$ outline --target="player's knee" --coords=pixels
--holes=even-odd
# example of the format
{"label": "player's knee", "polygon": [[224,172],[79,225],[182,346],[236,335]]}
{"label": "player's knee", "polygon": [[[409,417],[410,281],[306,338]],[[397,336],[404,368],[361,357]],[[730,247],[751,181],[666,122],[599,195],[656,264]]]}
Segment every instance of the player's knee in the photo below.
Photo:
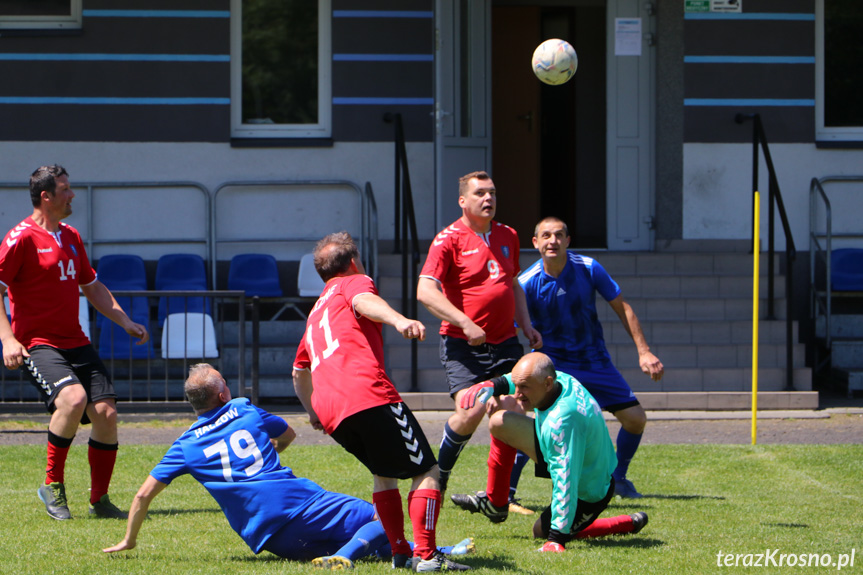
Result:
{"label": "player's knee", "polygon": [[622,427],[628,432],[634,434],[642,434],[645,428],[647,420],[646,413],[640,404],[631,408],[620,411],[615,414],[620,422]]}
{"label": "player's knee", "polygon": [[117,413],[116,406],[113,400],[94,402],[92,411],[91,420],[95,425],[111,427],[116,427],[117,421]]}
{"label": "player's knee", "polygon": [[80,416],[86,408],[88,400],[83,386],[79,385],[67,385],[61,389],[54,402],[55,409],[64,413],[73,414]]}

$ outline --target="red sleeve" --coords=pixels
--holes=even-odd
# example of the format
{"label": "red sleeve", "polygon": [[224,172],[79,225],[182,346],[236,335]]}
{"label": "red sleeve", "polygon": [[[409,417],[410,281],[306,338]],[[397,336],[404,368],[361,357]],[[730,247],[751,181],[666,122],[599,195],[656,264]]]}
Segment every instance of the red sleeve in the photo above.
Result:
{"label": "red sleeve", "polygon": [[0,248],[0,281],[8,288],[11,284],[16,276],[22,264],[23,251],[21,241],[13,241],[8,232]]}
{"label": "red sleeve", "polygon": [[357,274],[344,279],[341,284],[341,294],[349,304],[353,312],[353,301],[356,296],[370,293],[374,295],[379,295],[372,279],[368,276]]}
{"label": "red sleeve", "polygon": [[443,238],[441,233],[434,240],[431,245],[425,262],[421,271],[420,276],[432,277],[442,283],[448,272],[449,268],[453,261],[452,252],[452,240],[448,237]]}
{"label": "red sleeve", "polygon": [[293,366],[294,369],[301,370],[309,369],[311,364],[306,347],[305,338],[305,331],[302,338],[299,343]]}

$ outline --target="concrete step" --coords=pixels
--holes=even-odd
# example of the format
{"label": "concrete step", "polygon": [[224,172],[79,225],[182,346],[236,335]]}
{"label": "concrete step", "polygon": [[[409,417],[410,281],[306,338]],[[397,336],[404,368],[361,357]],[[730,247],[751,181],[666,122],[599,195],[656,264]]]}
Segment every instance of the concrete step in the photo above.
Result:
{"label": "concrete step", "polygon": [[832,344],[831,363],[834,368],[846,369],[863,370],[863,340],[833,340]]}
{"label": "concrete step", "polygon": [[[625,298],[658,298],[679,297],[702,298],[752,298],[752,275],[742,276],[693,275],[687,276],[644,276],[620,275],[613,277],[620,286]],[[380,276],[377,282],[378,289],[381,296],[389,301],[401,298],[402,288],[401,276]],[[785,296],[785,280],[779,277],[774,286],[774,297],[780,298]],[[763,275],[759,281],[759,292],[761,297],[766,299],[769,294],[767,278]],[[409,297],[413,292],[416,286],[408,285]]]}
{"label": "concrete step", "polygon": [[[833,338],[848,338],[863,339],[863,315],[839,314],[833,314],[831,320],[831,330]],[[815,328],[817,337],[822,338],[826,337],[826,320],[825,316],[820,316],[816,319]]]}
{"label": "concrete step", "polygon": [[[640,276],[675,275],[686,276],[690,275],[751,276],[753,269],[753,258],[749,252],[735,252],[713,251],[707,252],[689,251],[667,252],[610,252],[602,250],[585,250],[576,252],[596,260],[616,279],[617,275]],[[402,264],[401,255],[381,254],[378,260],[378,278],[387,276],[402,277]],[[536,249],[525,249],[520,251],[520,268],[525,269],[537,261],[540,257]],[[768,266],[767,254],[762,253],[759,264],[761,269],[765,271]],[[774,269],[778,272],[784,256],[777,254],[774,258]],[[418,271],[422,269],[427,253],[422,251],[417,266]]]}
{"label": "concrete step", "polygon": [[[655,383],[637,369],[622,369],[621,372],[636,393],[644,391],[663,392],[743,391],[751,389],[753,371],[749,368],[686,368],[667,370],[662,380]],[[420,390],[430,392],[448,392],[444,370],[439,368],[418,369],[418,383]],[[785,370],[780,368],[759,369],[758,388],[762,391],[782,391],[785,387]],[[793,369],[793,388],[798,391],[812,391],[812,373],[810,368],[803,367]],[[389,375],[399,391],[410,391],[410,369],[389,369]]]}

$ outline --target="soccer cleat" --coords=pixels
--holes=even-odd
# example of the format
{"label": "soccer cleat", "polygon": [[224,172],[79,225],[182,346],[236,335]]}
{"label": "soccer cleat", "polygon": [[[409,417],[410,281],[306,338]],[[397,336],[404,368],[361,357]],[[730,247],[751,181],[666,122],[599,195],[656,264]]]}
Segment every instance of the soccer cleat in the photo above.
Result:
{"label": "soccer cleat", "polygon": [[40,486],[37,492],[40,499],[45,505],[48,515],[57,520],[67,520],[72,518],[67,503],[64,483],[53,482],[49,484],[44,484]]}
{"label": "soccer cleat", "polygon": [[412,558],[405,554],[394,553],[392,557],[392,569],[405,568],[410,569],[412,565]]}
{"label": "soccer cleat", "polygon": [[450,560],[443,554],[437,551],[428,559],[422,559],[418,557],[414,557],[412,569],[416,572],[460,571],[470,570],[469,566],[457,563]]}
{"label": "soccer cleat", "polygon": [[633,529],[629,534],[637,534],[647,525],[648,521],[648,517],[647,513],[643,512],[637,512],[630,515],[633,523]]}
{"label": "soccer cleat", "polygon": [[615,495],[625,498],[630,498],[634,499],[644,497],[636,489],[634,485],[630,480],[624,478],[619,480],[615,479]]}
{"label": "soccer cleat", "polygon": [[523,515],[532,515],[536,513],[532,510],[527,508],[520,504],[520,500],[514,497],[510,497],[508,506],[509,508],[509,512],[515,513]]}
{"label": "soccer cleat", "polygon": [[492,504],[485,492],[478,492],[474,494],[455,494],[451,496],[452,502],[458,506],[473,513],[482,513],[494,523],[499,523],[504,522],[507,518],[509,510],[509,506],[497,507]]}
{"label": "soccer cleat", "polygon": [[315,568],[331,570],[344,570],[353,569],[354,566],[351,560],[342,556],[335,555],[333,556],[326,556],[313,559],[312,564]]}
{"label": "soccer cleat", "polygon": [[474,553],[476,549],[473,538],[469,537],[461,541],[452,547],[450,555],[464,555]]}
{"label": "soccer cleat", "polygon": [[89,506],[89,514],[97,518],[128,519],[128,514],[122,511],[113,504],[110,500],[108,494],[104,494],[97,503],[91,503]]}

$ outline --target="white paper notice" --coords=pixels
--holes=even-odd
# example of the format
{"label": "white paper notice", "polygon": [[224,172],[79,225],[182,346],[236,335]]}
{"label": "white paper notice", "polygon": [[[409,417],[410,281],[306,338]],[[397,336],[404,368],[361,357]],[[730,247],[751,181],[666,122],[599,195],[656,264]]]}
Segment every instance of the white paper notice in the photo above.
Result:
{"label": "white paper notice", "polygon": [[641,18],[615,18],[615,56],[640,56],[642,53],[642,22]]}

